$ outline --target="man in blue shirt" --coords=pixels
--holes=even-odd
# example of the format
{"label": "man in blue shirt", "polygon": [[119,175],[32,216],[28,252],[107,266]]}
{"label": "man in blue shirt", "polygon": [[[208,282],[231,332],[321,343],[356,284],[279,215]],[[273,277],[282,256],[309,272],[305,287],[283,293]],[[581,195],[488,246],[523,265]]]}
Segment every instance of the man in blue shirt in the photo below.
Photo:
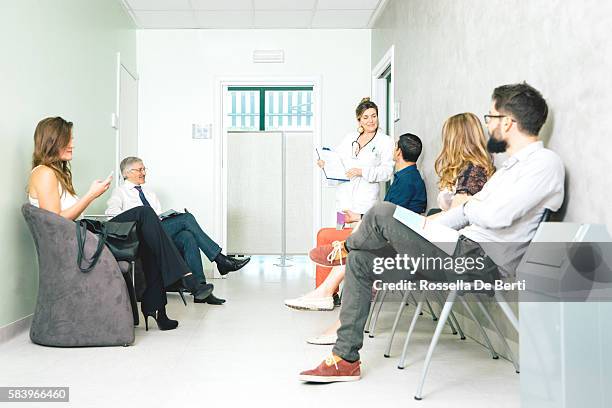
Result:
{"label": "man in blue shirt", "polygon": [[383,200],[404,207],[418,214],[425,212],[427,204],[427,197],[425,184],[417,168],[416,162],[422,151],[422,143],[419,137],[411,133],[407,133],[400,136],[394,156],[395,168],[394,179]]}
{"label": "man in blue shirt", "polygon": [[[427,197],[425,184],[417,168],[416,162],[422,151],[422,143],[419,137],[410,133],[406,133],[399,137],[394,154],[395,169],[394,178],[392,183],[383,200],[403,207],[419,214],[424,213],[427,205]],[[355,222],[360,220],[362,215],[346,210],[346,222]]]}

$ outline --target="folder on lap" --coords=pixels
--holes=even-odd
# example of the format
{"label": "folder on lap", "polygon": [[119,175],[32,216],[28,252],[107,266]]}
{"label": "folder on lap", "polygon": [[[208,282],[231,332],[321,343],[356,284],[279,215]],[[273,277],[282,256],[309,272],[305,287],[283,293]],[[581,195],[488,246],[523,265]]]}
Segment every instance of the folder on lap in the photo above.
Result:
{"label": "folder on lap", "polygon": [[434,221],[427,221],[425,217],[400,206],[397,206],[393,216],[397,220],[448,254],[453,255],[460,234],[456,230],[449,228]]}

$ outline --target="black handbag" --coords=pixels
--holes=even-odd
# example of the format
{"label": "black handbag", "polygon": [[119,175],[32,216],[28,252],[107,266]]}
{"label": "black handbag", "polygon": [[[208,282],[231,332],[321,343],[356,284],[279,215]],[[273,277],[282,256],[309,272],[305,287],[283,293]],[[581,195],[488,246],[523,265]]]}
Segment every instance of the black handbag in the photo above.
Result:
{"label": "black handbag", "polygon": [[[101,255],[104,245],[109,249],[117,261],[134,261],[137,257],[139,245],[139,240],[137,232],[136,222],[102,222],[97,220],[87,219],[81,219],[76,224],[76,229],[78,250],[77,263],[81,272],[89,272],[95,267]],[[83,267],[85,242],[88,230],[98,236],[98,243],[93,255],[89,261],[84,261],[89,264]]]}

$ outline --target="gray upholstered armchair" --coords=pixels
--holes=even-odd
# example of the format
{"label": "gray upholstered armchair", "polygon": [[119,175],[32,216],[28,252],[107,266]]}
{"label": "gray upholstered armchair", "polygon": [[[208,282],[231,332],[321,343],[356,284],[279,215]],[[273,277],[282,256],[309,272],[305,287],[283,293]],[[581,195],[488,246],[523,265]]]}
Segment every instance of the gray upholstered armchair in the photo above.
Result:
{"label": "gray upholstered armchair", "polygon": [[[75,223],[49,211],[43,210],[26,203],[22,207],[22,212],[32,234],[37,249],[39,265],[39,287],[37,303],[29,336],[33,342],[42,345],[63,347],[128,345],[134,342],[134,319],[127,288],[118,264],[109,250],[105,247],[96,267],[88,273],[82,273],[77,266],[77,248]],[[85,254],[88,259],[94,253],[97,238],[87,231]]]}

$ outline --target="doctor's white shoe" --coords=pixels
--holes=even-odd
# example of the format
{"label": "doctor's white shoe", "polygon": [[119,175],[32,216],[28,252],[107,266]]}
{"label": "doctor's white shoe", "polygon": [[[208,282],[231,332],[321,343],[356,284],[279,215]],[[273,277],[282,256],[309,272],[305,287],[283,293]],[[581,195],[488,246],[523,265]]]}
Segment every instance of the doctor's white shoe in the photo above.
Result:
{"label": "doctor's white shoe", "polygon": [[323,311],[330,311],[334,309],[333,297],[324,297],[320,298],[316,297],[300,297],[298,298],[285,300],[285,305],[290,308],[298,310]]}

